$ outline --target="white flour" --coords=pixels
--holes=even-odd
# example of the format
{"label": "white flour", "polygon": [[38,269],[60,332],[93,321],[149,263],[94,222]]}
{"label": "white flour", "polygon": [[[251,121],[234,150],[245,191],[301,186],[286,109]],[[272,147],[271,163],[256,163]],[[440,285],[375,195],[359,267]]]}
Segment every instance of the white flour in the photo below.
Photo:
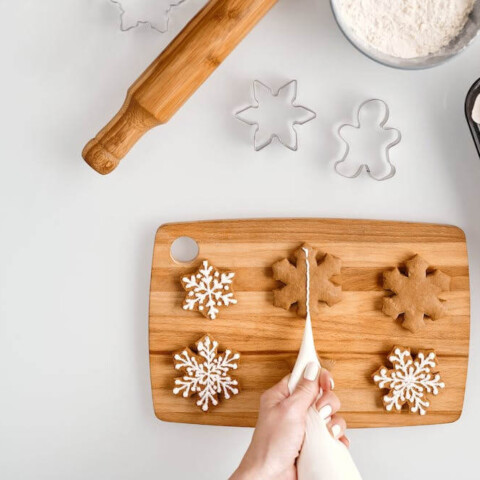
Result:
{"label": "white flour", "polygon": [[464,27],[476,0],[336,0],[337,9],[344,23],[351,28],[361,42],[382,52],[399,58],[411,58],[423,56],[437,52],[457,36]]}

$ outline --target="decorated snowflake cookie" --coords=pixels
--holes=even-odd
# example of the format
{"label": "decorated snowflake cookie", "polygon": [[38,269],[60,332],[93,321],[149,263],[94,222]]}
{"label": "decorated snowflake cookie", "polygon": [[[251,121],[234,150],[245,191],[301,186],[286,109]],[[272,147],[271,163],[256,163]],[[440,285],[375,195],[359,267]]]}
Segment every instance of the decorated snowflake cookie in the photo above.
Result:
{"label": "decorated snowflake cookie", "polygon": [[185,375],[175,379],[175,387],[172,392],[176,395],[181,394],[186,398],[194,395],[198,397],[196,404],[205,412],[209,410],[210,406],[217,406],[221,395],[226,400],[239,393],[237,380],[229,376],[230,371],[238,368],[237,362],[240,358],[240,354],[227,349],[222,353],[218,353],[218,343],[208,334],[196,342],[196,354],[188,347],[174,354],[174,363],[176,370],[181,370]]}
{"label": "decorated snowflake cookie", "polygon": [[428,273],[429,263],[417,255],[406,262],[406,275],[402,274],[398,268],[384,273],[384,288],[393,292],[393,296],[384,298],[383,305],[383,312],[396,320],[400,315],[404,315],[402,326],[414,333],[425,326],[424,315],[435,321],[446,314],[445,302],[438,298],[441,293],[450,290],[450,277],[437,269],[432,273]]}
{"label": "decorated snowflake cookie", "polygon": [[286,284],[281,288],[274,291],[274,305],[288,310],[296,303],[298,316],[306,317],[307,295],[306,255],[307,251],[310,259],[309,265],[310,281],[310,310],[312,314],[318,312],[319,302],[325,302],[329,307],[341,301],[341,287],[332,281],[330,278],[341,273],[341,260],[329,254],[320,254],[313,248],[306,244],[295,251],[293,263],[286,259],[276,262],[272,267],[274,279]]}
{"label": "decorated snowflake cookie", "polygon": [[235,273],[231,272],[221,272],[209,264],[208,260],[204,260],[201,266],[197,272],[189,276],[184,276],[181,281],[183,287],[187,293],[183,306],[183,310],[197,311],[209,319],[214,320],[218,317],[219,308],[223,306],[227,307],[237,303],[233,293],[232,285]]}
{"label": "decorated snowflake cookie", "polygon": [[436,354],[432,351],[419,351],[414,361],[409,348],[395,347],[388,358],[394,369],[390,370],[383,366],[371,376],[380,389],[389,389],[389,393],[382,398],[386,410],[401,412],[403,406],[407,405],[410,412],[425,415],[430,404],[426,394],[437,395],[445,385],[441,380],[439,373],[431,373],[437,364]]}

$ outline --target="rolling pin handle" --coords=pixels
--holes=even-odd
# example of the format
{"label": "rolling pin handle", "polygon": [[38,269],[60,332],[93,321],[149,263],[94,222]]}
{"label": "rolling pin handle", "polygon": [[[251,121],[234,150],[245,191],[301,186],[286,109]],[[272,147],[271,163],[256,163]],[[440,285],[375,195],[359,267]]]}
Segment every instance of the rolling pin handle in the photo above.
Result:
{"label": "rolling pin handle", "polygon": [[105,175],[113,171],[118,165],[121,160],[133,146],[147,131],[161,123],[150,113],[137,102],[128,97],[119,113],[97,134],[97,136],[89,141],[83,150],[82,155],[85,161],[95,170],[99,173]]}

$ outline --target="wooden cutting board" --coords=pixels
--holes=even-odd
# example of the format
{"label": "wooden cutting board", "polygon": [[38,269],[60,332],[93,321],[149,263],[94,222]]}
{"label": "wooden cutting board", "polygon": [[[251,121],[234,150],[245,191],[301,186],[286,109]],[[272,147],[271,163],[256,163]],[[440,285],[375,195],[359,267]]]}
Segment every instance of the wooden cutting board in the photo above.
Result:
{"label": "wooden cutting board", "polygon": [[[156,417],[166,421],[214,425],[255,426],[260,394],[292,370],[301,342],[305,321],[293,312],[274,307],[272,290],[282,285],[272,279],[271,264],[289,256],[305,242],[342,260],[342,273],[339,281],[343,289],[343,300],[331,308],[326,307],[312,320],[316,346],[322,362],[330,367],[336,383],[336,391],[342,402],[342,412],[350,427],[402,426],[454,422],[462,413],[468,361],[470,320],[469,274],[465,236],[462,230],[452,226],[372,221],[308,219],[280,219],[274,220],[218,221],[162,225],[157,232],[154,249],[150,295],[149,336],[151,381]],[[382,299],[386,293],[382,287],[382,273],[406,261],[417,253],[451,277],[451,291],[441,294],[448,304],[448,315],[434,322],[427,320],[427,326],[415,335],[402,328],[401,323],[382,314]],[[242,353],[239,369],[235,373],[241,384],[241,393],[205,414],[191,400],[173,394],[174,379],[179,373],[173,368],[172,353],[192,344],[208,332],[223,346]],[[381,391],[372,383],[371,374],[383,363],[394,345],[435,350],[439,359],[438,367],[446,386],[432,401],[427,415],[384,412]],[[208,259],[216,268],[236,272],[234,287],[238,304],[222,310],[218,320],[208,320],[198,313],[182,310],[184,294],[180,281],[181,276],[195,271],[203,259]],[[170,246],[180,236],[190,236],[199,244],[199,257],[190,263],[177,263],[171,257]]]}

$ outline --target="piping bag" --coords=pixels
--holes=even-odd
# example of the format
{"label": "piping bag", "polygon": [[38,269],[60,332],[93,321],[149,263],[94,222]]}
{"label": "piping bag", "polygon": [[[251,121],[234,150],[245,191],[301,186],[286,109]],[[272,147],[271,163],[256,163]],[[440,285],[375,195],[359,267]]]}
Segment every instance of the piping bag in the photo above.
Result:
{"label": "piping bag", "polygon": [[[341,442],[333,438],[325,422],[314,407],[310,407],[307,413],[305,438],[301,452],[297,460],[297,480],[361,480],[360,474],[346,446]],[[294,391],[298,382],[302,377],[308,363],[315,362],[321,367],[315,348],[310,313],[310,274],[309,253],[308,249],[304,247],[306,266],[307,311],[305,328],[302,343],[297,360],[291,375],[288,385],[290,393]]]}

